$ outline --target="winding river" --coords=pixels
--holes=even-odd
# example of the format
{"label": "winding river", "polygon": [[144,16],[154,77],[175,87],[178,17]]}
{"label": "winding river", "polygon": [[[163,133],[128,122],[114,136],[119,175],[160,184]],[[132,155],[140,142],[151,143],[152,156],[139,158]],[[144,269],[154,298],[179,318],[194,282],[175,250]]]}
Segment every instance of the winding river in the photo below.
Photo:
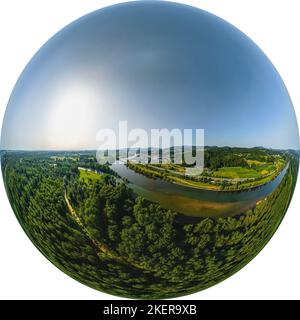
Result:
{"label": "winding river", "polygon": [[275,190],[283,178],[288,168],[289,164],[285,167],[277,177],[270,182],[260,187],[248,190],[228,192],[206,190],[196,189],[191,187],[175,184],[158,179],[151,179],[128,168],[122,163],[111,165],[111,168],[123,178],[125,178],[129,181],[128,186],[137,194],[151,201],[159,203],[162,207],[182,213],[188,216],[200,217],[209,216],[226,216],[238,214],[254,207],[259,200],[263,199]]}

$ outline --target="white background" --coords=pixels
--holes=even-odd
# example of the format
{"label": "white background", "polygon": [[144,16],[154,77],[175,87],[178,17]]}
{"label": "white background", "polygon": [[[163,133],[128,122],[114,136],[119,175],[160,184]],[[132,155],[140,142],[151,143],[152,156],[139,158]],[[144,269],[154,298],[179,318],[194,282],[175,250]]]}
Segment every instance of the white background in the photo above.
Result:
{"label": "white background", "polygon": [[[2,121],[6,105],[16,80],[31,57],[52,35],[69,23],[83,15],[99,8],[122,1],[70,0],[0,0],[0,121]],[[258,44],[272,61],[281,75],[290,93],[300,122],[300,90],[299,86],[300,62],[300,44],[299,39],[300,21],[299,17],[300,7],[300,0],[215,0],[177,1],[196,6],[219,16],[236,26]],[[89,288],[70,278],[50,263],[32,244],[20,227],[8,202],[1,178],[0,187],[0,299],[119,299]],[[232,277],[214,287],[184,298],[199,299],[300,299],[300,249],[300,215],[299,211],[300,203],[299,194],[300,188],[298,183],[294,197],[287,214],[280,227],[268,245],[253,261]]]}

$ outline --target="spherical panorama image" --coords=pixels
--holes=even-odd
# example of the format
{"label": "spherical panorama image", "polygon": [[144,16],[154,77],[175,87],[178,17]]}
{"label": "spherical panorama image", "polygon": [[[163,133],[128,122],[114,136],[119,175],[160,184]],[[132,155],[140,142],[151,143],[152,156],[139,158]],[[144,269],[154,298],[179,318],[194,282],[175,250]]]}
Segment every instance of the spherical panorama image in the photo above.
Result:
{"label": "spherical panorama image", "polygon": [[9,101],[3,122],[1,138],[1,165],[6,191],[16,217],[29,238],[45,257],[66,274],[92,288],[118,296],[145,299],[171,298],[193,293],[214,285],[234,274],[255,257],[271,238],[282,220],[291,200],[297,179],[299,156],[299,136],[296,118],[290,98],[281,78],[267,57],[249,38],[224,20],[197,8],[165,1],[135,1],[107,7],[82,17],[60,31],[39,50],[26,67],[16,84]]}

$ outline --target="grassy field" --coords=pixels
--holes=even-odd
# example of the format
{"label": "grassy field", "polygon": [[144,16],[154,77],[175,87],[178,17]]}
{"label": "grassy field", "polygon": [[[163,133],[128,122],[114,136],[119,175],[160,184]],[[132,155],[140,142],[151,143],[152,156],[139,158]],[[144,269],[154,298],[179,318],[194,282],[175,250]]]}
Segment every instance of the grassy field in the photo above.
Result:
{"label": "grassy field", "polygon": [[85,182],[89,182],[90,180],[94,182],[94,181],[101,180],[101,178],[102,178],[100,174],[90,171],[85,170],[83,169],[79,169],[80,173],[80,178],[79,176],[80,181]]}
{"label": "grassy field", "polygon": [[177,177],[172,177],[170,180],[171,182],[187,186],[195,188],[202,189],[218,191],[220,190],[220,187],[217,185],[210,183],[206,183],[199,181],[194,181],[183,178]]}
{"label": "grassy field", "polygon": [[211,175],[214,177],[225,178],[234,179],[253,178],[258,178],[262,176],[263,175],[256,170],[251,168],[235,167],[225,167],[217,170]]}
{"label": "grassy field", "polygon": [[176,164],[149,164],[148,167],[151,168],[165,170],[169,170],[180,173],[184,174],[185,172],[185,168],[180,165]]}
{"label": "grassy field", "polygon": [[267,175],[269,175],[277,171],[281,171],[285,164],[279,163],[274,164],[270,163],[264,163],[256,161],[251,161],[252,167],[248,168],[242,167],[224,167],[217,170],[213,172],[212,176],[214,177],[234,179],[241,179],[262,178]]}
{"label": "grassy field", "polygon": [[255,166],[263,164],[263,162],[255,160],[247,160],[249,159],[246,160],[249,165],[251,166],[255,165]]}
{"label": "grassy field", "polygon": [[261,175],[265,175],[270,173],[276,170],[277,168],[280,169],[279,167],[274,164],[266,163],[264,164],[262,164],[256,167],[256,169]]}

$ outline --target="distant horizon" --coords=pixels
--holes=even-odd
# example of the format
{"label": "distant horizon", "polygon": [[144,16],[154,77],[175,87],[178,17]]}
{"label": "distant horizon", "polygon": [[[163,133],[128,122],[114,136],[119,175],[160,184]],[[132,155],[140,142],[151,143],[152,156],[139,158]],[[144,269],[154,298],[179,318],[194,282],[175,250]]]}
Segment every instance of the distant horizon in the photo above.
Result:
{"label": "distant horizon", "polygon": [[[53,148],[49,147],[39,148],[1,148],[1,144],[0,146],[0,151],[80,151],[113,150],[117,150],[126,149],[126,147],[114,148],[104,148],[90,147],[86,148],[82,147],[75,148],[69,147],[71,148]],[[283,150],[300,150],[300,145],[297,147],[284,147],[266,146],[258,144],[258,145],[247,146],[243,145],[239,145],[219,144],[205,144],[204,147],[217,147],[222,148],[226,147],[233,148],[262,148],[266,149]],[[170,148],[175,147],[190,146],[192,145],[174,145],[176,146],[171,146]],[[132,147],[133,149],[135,148],[139,148],[143,149],[150,148],[151,146],[147,147]],[[170,147],[161,147],[160,148],[165,149]],[[159,147],[155,146],[151,148],[159,148]],[[202,146],[197,146],[200,147]]]}
{"label": "distant horizon", "polygon": [[[91,152],[95,152],[98,150],[104,151],[107,150],[123,150],[127,148],[107,149],[95,149],[91,148],[93,149],[0,149],[0,152],[4,151],[27,152],[78,152],[82,151]],[[220,148],[227,148],[225,147],[232,148],[251,149],[255,149],[255,148],[259,149],[276,150],[287,150],[300,151],[300,148],[297,149],[293,148],[277,148],[261,146],[240,146],[234,145],[236,146],[224,145],[205,145],[204,148],[210,147],[209,148],[215,147]],[[131,148],[129,147],[126,149],[166,149],[170,148],[191,147],[196,147],[194,146],[187,145],[184,145],[180,146],[175,146],[163,148],[155,147],[135,147]]]}

